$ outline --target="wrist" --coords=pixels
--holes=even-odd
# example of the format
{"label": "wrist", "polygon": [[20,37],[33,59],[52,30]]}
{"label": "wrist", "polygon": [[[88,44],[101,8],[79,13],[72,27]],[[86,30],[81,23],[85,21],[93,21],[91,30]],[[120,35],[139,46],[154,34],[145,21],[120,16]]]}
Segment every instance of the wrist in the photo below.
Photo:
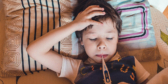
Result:
{"label": "wrist", "polygon": [[76,23],[73,21],[69,23],[65,26],[71,27],[70,28],[74,31],[76,31],[78,27],[77,28],[77,23]]}

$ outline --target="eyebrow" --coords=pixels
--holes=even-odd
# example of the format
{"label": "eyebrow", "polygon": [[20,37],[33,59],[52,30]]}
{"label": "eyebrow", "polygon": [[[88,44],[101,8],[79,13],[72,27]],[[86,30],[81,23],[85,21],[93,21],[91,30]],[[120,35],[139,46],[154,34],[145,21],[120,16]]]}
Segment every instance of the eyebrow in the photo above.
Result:
{"label": "eyebrow", "polygon": [[[113,33],[115,31],[108,31],[105,33]],[[96,32],[89,32],[86,34],[94,34]]]}
{"label": "eyebrow", "polygon": [[105,32],[108,33],[113,33],[115,31],[107,31],[109,32]]}

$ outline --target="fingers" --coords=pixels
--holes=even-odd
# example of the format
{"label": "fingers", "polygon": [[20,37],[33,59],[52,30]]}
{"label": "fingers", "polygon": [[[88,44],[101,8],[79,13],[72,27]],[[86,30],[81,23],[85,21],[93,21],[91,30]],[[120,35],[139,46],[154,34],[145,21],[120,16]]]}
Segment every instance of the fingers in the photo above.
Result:
{"label": "fingers", "polygon": [[98,6],[100,5],[92,5],[88,7],[83,11],[84,16],[85,14],[86,16],[86,18],[89,19],[95,16],[102,15],[104,15],[106,13],[102,11],[105,9]]}
{"label": "fingers", "polygon": [[88,14],[93,11],[103,11],[104,9],[105,8],[94,6],[90,7],[89,9],[85,10],[85,14]]}
{"label": "fingers", "polygon": [[93,12],[87,15],[87,19],[89,19],[95,16],[101,15],[105,15],[107,13],[103,12],[98,11],[94,12]]}
{"label": "fingers", "polygon": [[88,7],[83,11],[87,11],[91,8],[99,7],[99,5],[92,5]]}
{"label": "fingers", "polygon": [[88,20],[88,23],[94,25],[102,25],[102,23],[97,21],[91,20],[92,19]]}

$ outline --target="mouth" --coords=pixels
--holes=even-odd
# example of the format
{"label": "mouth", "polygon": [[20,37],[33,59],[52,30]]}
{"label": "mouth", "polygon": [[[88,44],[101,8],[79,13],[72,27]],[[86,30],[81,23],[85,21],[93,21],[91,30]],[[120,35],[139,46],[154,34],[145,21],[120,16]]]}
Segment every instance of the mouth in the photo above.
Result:
{"label": "mouth", "polygon": [[103,55],[103,58],[107,57],[109,55],[107,54],[98,54],[95,56],[102,58]]}

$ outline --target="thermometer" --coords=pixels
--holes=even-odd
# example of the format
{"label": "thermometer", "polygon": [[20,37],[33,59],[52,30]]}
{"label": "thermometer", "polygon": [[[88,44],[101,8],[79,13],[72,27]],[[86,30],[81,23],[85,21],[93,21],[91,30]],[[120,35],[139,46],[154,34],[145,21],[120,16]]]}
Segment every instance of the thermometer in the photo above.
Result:
{"label": "thermometer", "polygon": [[102,55],[102,66],[103,70],[101,71],[103,71],[104,81],[105,84],[112,84],[112,83],[109,72],[104,60],[103,56]]}

